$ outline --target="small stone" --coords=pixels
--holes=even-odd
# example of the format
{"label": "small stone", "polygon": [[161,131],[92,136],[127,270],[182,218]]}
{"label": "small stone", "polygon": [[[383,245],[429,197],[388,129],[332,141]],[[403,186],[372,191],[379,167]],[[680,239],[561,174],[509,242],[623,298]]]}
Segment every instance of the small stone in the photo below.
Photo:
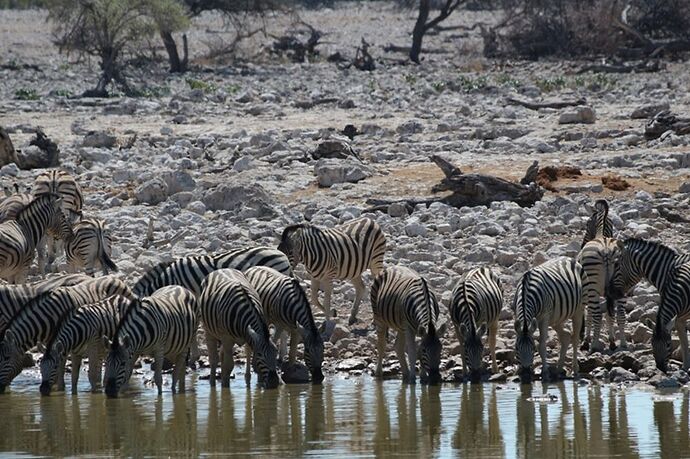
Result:
{"label": "small stone", "polygon": [[652,330],[646,326],[640,323],[638,323],[635,327],[631,337],[633,342],[638,343],[649,343],[651,339],[652,334]]}
{"label": "small stone", "polygon": [[356,358],[349,358],[344,360],[343,360],[336,365],[335,369],[338,371],[343,371],[362,370],[366,368],[366,363],[362,359]]}
{"label": "small stone", "polygon": [[423,124],[418,120],[413,119],[405,122],[401,124],[396,128],[396,132],[400,134],[412,134],[419,133],[423,132],[424,128]]}
{"label": "small stone", "polygon": [[112,148],[116,145],[117,139],[115,136],[108,133],[104,131],[91,131],[85,135],[81,145],[85,147],[104,148]]}
{"label": "small stone", "polygon": [[297,362],[293,364],[284,364],[282,371],[282,380],[287,384],[302,384],[310,382],[310,374],[308,368],[304,365]]}
{"label": "small stone", "polygon": [[0,176],[10,176],[15,177],[18,175],[19,171],[19,167],[14,163],[10,163],[5,165],[0,168]]}
{"label": "small stone", "polygon": [[199,201],[191,201],[186,207],[186,209],[197,214],[202,215],[206,212],[206,207],[203,202]]}
{"label": "small stone", "polygon": [[676,379],[670,378],[662,374],[656,374],[646,381],[647,383],[659,389],[666,388],[678,388],[682,385]]}
{"label": "small stone", "polygon": [[582,107],[578,107],[571,111],[563,112],[560,116],[558,122],[560,124],[591,124],[595,122],[596,118],[596,112],[592,107],[584,106]]}
{"label": "small stone", "polygon": [[168,136],[172,135],[173,134],[173,130],[172,127],[166,126],[162,126],[159,131],[161,135]]}
{"label": "small stone", "polygon": [[413,220],[405,225],[405,232],[408,236],[412,237],[416,237],[420,236],[422,237],[426,236],[428,232],[426,227],[417,220]]}
{"label": "small stone", "polygon": [[342,339],[351,335],[349,329],[342,325],[336,324],[332,331],[330,335],[330,342],[335,344]]}
{"label": "small stone", "polygon": [[617,383],[629,381],[635,381],[639,380],[638,376],[631,372],[623,368],[619,367],[614,367],[609,370],[609,378],[611,382]]}
{"label": "small stone", "polygon": [[323,187],[329,187],[337,183],[342,183],[346,182],[355,183],[372,175],[371,171],[364,165],[354,160],[326,159],[319,159],[314,167],[314,173],[317,177],[318,184]]}
{"label": "small stone", "polygon": [[[690,181],[687,181],[680,185],[679,189],[679,193],[690,193]],[[1,174],[1,170],[0,172]]]}
{"label": "small stone", "polygon": [[256,168],[254,159],[250,156],[243,156],[235,161],[233,164],[233,170],[240,172]]}
{"label": "small stone", "polygon": [[135,191],[135,198],[141,203],[145,203],[154,205],[162,202],[166,200],[168,196],[168,187],[165,181],[161,178],[157,177],[142,184]]}

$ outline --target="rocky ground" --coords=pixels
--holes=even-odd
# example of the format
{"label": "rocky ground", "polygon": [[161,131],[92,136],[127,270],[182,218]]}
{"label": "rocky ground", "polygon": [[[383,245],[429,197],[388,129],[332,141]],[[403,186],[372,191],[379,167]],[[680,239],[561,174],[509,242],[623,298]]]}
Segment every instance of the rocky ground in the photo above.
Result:
{"label": "rocky ground", "polygon": [[[114,238],[113,258],[129,281],[133,281],[157,262],[181,256],[258,245],[276,246],[284,226],[305,220],[328,227],[364,215],[377,220],[389,238],[386,263],[410,266],[426,277],[445,306],[457,278],[472,267],[488,264],[502,277],[506,304],[498,340],[500,380],[515,373],[513,320],[508,309],[517,280],[527,268],[561,255],[576,256],[594,199],[608,198],[617,235],[657,239],[687,253],[690,249],[690,227],[674,217],[690,218],[690,138],[669,133],[656,140],[644,140],[645,119],[632,119],[633,112],[643,106],[667,104],[675,114],[689,113],[690,63],[666,62],[666,69],[654,74],[575,74],[583,62],[526,62],[486,60],[477,52],[478,34],[430,36],[425,44],[442,52],[426,55],[422,66],[399,65],[402,55],[383,52],[386,44],[407,45],[413,14],[385,4],[359,5],[301,13],[305,21],[328,33],[321,57],[308,64],[293,64],[265,53],[229,65],[213,66],[204,58],[202,31],[190,35],[197,69],[182,76],[166,74],[164,65],[130,71],[132,82],[148,91],[140,98],[83,99],[70,97],[95,83],[94,63],[76,63],[56,51],[43,12],[0,12],[0,64],[20,64],[0,69],[0,125],[6,128],[16,148],[25,150],[38,126],[60,146],[61,166],[76,176],[84,188],[86,213],[106,218]],[[367,212],[367,199],[429,198],[442,173],[428,158],[438,153],[463,169],[519,180],[533,160],[544,166],[575,166],[583,175],[558,181],[533,208],[522,208],[510,203],[459,209],[440,204],[420,205],[410,214],[395,205],[386,212]],[[654,315],[659,296],[651,286],[641,283],[628,301],[630,351],[579,356],[582,370],[591,378],[615,381],[644,380],[656,385],[686,385],[689,375],[674,369],[669,380],[656,372],[649,345],[651,331],[640,320]],[[368,300],[361,309],[359,323],[349,328],[345,322],[355,292],[352,285],[337,283],[333,299],[340,318],[326,350],[325,366],[331,371],[370,372],[375,361],[375,337]],[[362,35],[371,43],[378,69],[370,72],[339,68],[323,58],[336,51],[351,57]],[[508,96],[524,99],[585,97],[590,111],[579,113],[573,108],[532,110],[508,103]],[[324,141],[346,142],[361,159],[315,159],[313,154]],[[455,333],[443,337],[446,379],[459,377],[461,365]],[[0,169],[2,184],[28,186],[39,171],[8,165]],[[149,218],[155,218],[154,239],[160,242],[185,232],[183,238],[172,246],[143,249]],[[631,186],[622,192],[603,188],[601,178],[611,174],[625,179]],[[204,16],[194,27],[210,34],[220,21]],[[555,361],[558,340],[550,334],[549,351]],[[351,140],[341,133],[348,124],[359,133]],[[395,375],[397,367],[390,343],[389,370]],[[482,12],[453,20],[472,21]],[[36,100],[25,100],[26,90],[34,91]],[[271,38],[258,39],[259,45],[270,45]]]}

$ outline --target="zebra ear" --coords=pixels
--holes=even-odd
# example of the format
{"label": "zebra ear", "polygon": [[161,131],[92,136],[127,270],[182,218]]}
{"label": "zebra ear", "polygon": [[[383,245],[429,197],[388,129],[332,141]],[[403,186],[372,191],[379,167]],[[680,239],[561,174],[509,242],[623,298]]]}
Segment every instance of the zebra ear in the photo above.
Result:
{"label": "zebra ear", "polygon": [[128,334],[124,334],[120,339],[119,341],[119,345],[123,348],[128,349],[131,345],[131,339],[129,335]]}
{"label": "zebra ear", "polygon": [[14,333],[11,329],[6,329],[4,337],[4,341],[8,343],[9,344],[16,344],[16,337]]}
{"label": "zebra ear", "polygon": [[250,337],[254,343],[258,342],[260,339],[259,335],[256,333],[252,327],[248,327],[248,333]]}
{"label": "zebra ear", "polygon": [[665,328],[667,333],[670,334],[671,334],[676,322],[677,316],[673,316],[666,325]]}

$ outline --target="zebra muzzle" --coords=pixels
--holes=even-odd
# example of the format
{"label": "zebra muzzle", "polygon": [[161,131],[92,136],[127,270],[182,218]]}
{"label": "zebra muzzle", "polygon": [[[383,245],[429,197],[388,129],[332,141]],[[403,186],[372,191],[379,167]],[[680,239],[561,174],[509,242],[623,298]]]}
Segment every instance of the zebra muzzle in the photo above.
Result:
{"label": "zebra muzzle", "polygon": [[42,396],[49,396],[51,392],[51,384],[47,381],[43,381],[41,384],[39,389]]}
{"label": "zebra muzzle", "polygon": [[311,375],[311,380],[313,384],[321,384],[324,379],[324,375],[321,369],[322,368],[316,368],[312,370]]}

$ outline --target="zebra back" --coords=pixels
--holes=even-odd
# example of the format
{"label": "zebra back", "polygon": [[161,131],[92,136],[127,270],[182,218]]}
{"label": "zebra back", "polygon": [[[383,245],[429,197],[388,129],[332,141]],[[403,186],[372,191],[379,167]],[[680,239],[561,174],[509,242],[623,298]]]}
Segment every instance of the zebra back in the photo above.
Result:
{"label": "zebra back", "polygon": [[0,202],[0,223],[10,220],[15,220],[20,212],[22,210],[32,201],[33,197],[30,193],[17,193],[9,196]]}
{"label": "zebra back", "polygon": [[622,243],[621,272],[625,291],[629,290],[644,277],[655,286],[661,294],[664,290],[669,281],[679,267],[690,262],[690,254],[681,255],[674,249],[659,242],[643,240],[636,238],[629,238]]}
{"label": "zebra back", "polygon": [[581,247],[583,247],[588,242],[594,239],[603,237],[612,238],[613,236],[613,224],[611,219],[608,215],[609,209],[609,205],[607,201],[603,199],[595,201],[595,210],[587,222],[586,226],[586,230]]}
{"label": "zebra back", "polygon": [[222,253],[214,254],[213,257],[215,269],[224,269],[229,268],[244,271],[249,268],[255,266],[266,266],[274,269],[282,274],[291,276],[290,262],[282,251],[269,247],[261,247],[245,248]]}
{"label": "zebra back", "polygon": [[162,281],[160,278],[165,270],[175,261],[173,260],[167,261],[160,262],[151,268],[133,285],[132,290],[134,294],[140,297],[147,296],[154,292],[158,288],[158,284],[162,286]]}
{"label": "zebra back", "polygon": [[40,196],[46,194],[57,194],[62,198],[64,209],[70,213],[70,222],[74,222],[81,215],[83,203],[83,197],[81,187],[70,174],[62,170],[55,169],[41,173],[36,178],[32,190],[33,196]]}
{"label": "zebra back", "polygon": [[479,325],[492,323],[497,319],[503,304],[503,297],[499,278],[487,267],[474,268],[463,276],[452,292],[449,307],[450,316],[453,322],[458,326],[464,325],[467,333],[474,337]]}

